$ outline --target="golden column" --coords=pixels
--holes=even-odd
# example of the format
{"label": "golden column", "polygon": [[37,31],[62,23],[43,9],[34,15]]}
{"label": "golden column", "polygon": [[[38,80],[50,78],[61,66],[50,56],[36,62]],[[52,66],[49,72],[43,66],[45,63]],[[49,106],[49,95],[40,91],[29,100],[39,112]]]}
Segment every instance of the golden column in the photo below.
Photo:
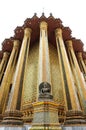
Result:
{"label": "golden column", "polygon": [[13,92],[12,90],[13,94],[12,92],[13,97],[12,95],[11,99],[10,104],[8,107],[9,107],[8,110],[10,107],[10,110],[17,110],[15,109],[20,110],[20,106],[19,102],[21,101],[21,96],[20,96],[22,92],[22,85],[24,74],[26,59],[27,61],[28,56],[30,43],[31,33],[31,29],[30,28],[26,28],[24,31],[24,36],[20,52],[17,65],[15,74],[14,78],[13,87],[12,86]]}
{"label": "golden column", "polygon": [[[48,26],[46,22],[45,23],[44,21],[40,23],[40,39],[39,54],[39,68],[38,72],[39,70],[38,75],[38,86],[41,86],[43,84],[48,84],[46,83],[50,84],[51,87],[51,77],[50,68],[49,53],[48,42],[47,27]],[[39,91],[42,91],[40,90],[38,90],[38,95],[39,93]]]}
{"label": "golden column", "polygon": [[61,129],[60,124],[59,126],[58,116],[58,112],[57,107],[58,109],[58,104],[56,104],[53,100],[53,96],[50,94],[52,94],[51,81],[50,67],[49,56],[48,40],[47,29],[48,25],[47,24],[45,21],[42,21],[40,24],[40,37],[39,54],[39,63],[38,80],[38,98],[37,102],[33,104],[34,110],[34,115],[33,119],[32,126],[31,130],[36,130],[34,129],[41,130],[39,129],[43,130],[46,129],[50,130],[54,129],[52,130],[57,130]]}
{"label": "golden column", "polygon": [[0,84],[1,84],[4,73],[7,65],[8,60],[10,53],[8,52],[4,52],[3,55],[2,62],[1,60],[0,67]]}
{"label": "golden column", "polygon": [[71,124],[70,125],[74,123],[77,124],[81,123],[80,122],[80,118],[82,118],[78,115],[82,114],[78,98],[76,93],[76,89],[74,83],[72,74],[68,59],[66,52],[65,45],[64,47],[64,42],[62,36],[62,29],[58,28],[57,28],[55,32],[56,36],[56,42],[58,53],[60,68],[61,73],[62,77],[63,86],[64,96],[65,102],[67,107],[65,108],[67,109],[66,116],[66,120],[65,125]]}
{"label": "golden column", "polygon": [[12,82],[13,77],[15,70],[14,71],[15,68],[17,59],[19,48],[20,42],[18,40],[14,40],[14,41],[13,45],[14,43],[13,48],[8,62],[4,76],[2,81],[1,88],[0,103],[1,108],[0,113],[4,112],[6,108],[8,97],[9,99],[8,95],[9,97],[9,92],[11,88],[10,89]]}
{"label": "golden column", "polygon": [[50,68],[49,55],[48,43],[47,34],[47,23],[45,22],[41,22],[40,25],[40,40],[39,55],[39,72],[38,77],[39,75],[38,80],[38,84],[42,83],[43,82],[49,82],[51,84]]}
{"label": "golden column", "polygon": [[[84,81],[82,77],[82,76],[78,63],[73,49],[72,42],[71,40],[70,40],[66,42],[68,53],[71,65],[71,66],[74,76],[77,89],[76,92],[78,94],[81,107],[82,111],[83,109],[86,115],[86,86]],[[81,52],[80,55],[81,57]]]}
{"label": "golden column", "polygon": [[[24,31],[24,36],[21,48],[19,55],[18,61],[17,64],[15,73],[14,78],[13,84],[12,87],[10,96],[8,104],[10,104],[7,107],[7,109],[5,113],[4,119],[2,123],[4,124],[8,123],[6,124],[10,125],[10,122],[12,125],[21,125],[19,126],[23,125],[23,123],[21,119],[22,113],[20,111],[21,97],[22,93],[23,81],[25,66],[26,61],[28,57],[30,42],[31,34],[31,30],[30,28],[26,28]],[[10,116],[7,118],[8,114]],[[12,122],[9,121],[11,121],[11,120],[12,117]],[[5,120],[7,119],[7,123]]]}
{"label": "golden column", "polygon": [[[0,98],[1,100],[1,95],[2,93],[1,88],[2,90],[1,85],[4,74],[8,61],[10,53],[8,52],[4,52],[3,54],[3,58],[1,59],[0,66]],[[2,119],[2,114],[0,113],[0,122]],[[1,112],[1,104],[0,106],[0,110]]]}

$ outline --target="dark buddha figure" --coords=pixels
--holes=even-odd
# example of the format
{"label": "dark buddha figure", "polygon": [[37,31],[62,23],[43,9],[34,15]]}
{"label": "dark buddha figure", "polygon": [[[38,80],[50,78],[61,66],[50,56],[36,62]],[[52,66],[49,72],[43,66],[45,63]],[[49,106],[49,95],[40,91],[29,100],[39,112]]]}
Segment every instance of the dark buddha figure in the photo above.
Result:
{"label": "dark buddha figure", "polygon": [[47,82],[42,82],[39,86],[39,100],[40,98],[47,99],[52,99],[51,90],[51,85]]}

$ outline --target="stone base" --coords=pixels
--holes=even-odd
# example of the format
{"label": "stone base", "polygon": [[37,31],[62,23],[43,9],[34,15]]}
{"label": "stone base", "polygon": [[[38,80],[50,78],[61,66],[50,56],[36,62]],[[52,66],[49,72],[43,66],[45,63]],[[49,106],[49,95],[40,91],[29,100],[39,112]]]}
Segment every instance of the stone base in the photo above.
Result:
{"label": "stone base", "polygon": [[26,128],[24,127],[10,127],[4,126],[6,127],[0,127],[0,130],[26,130]]}
{"label": "stone base", "polygon": [[86,127],[85,126],[81,127],[83,126],[73,126],[69,127],[63,127],[62,130],[86,130]]}
{"label": "stone base", "polygon": [[64,105],[60,104],[59,103],[58,110],[59,123],[62,125],[64,124],[65,116],[65,109]]}
{"label": "stone base", "polygon": [[67,111],[66,116],[66,120],[64,124],[64,126],[75,126],[80,125],[81,126],[86,125],[86,122],[84,117],[82,111],[77,111],[69,110],[71,111]]}
{"label": "stone base", "polygon": [[16,110],[14,111],[6,111],[3,116],[3,120],[0,124],[0,125],[7,126],[23,126],[23,122],[21,118],[22,117],[22,113],[20,111]]}
{"label": "stone base", "polygon": [[86,114],[84,114],[84,117],[86,121]]}
{"label": "stone base", "polygon": [[58,106],[55,102],[51,101],[52,102],[46,101],[40,101],[42,102],[37,102],[33,104],[34,108],[34,115],[32,124],[32,128],[29,130],[46,130],[44,129],[49,130],[61,130],[61,129],[58,119],[58,108],[57,110]]}

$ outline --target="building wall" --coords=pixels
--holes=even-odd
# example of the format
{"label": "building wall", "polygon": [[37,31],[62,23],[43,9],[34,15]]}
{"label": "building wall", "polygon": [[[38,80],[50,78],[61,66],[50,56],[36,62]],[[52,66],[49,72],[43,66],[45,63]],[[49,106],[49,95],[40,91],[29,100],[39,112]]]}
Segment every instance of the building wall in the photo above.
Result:
{"label": "building wall", "polygon": [[30,47],[30,48],[27,64],[25,69],[25,73],[23,85],[22,101],[22,105],[25,104],[23,105],[31,103],[35,101],[36,101],[37,93],[37,80],[38,66],[38,58],[39,46],[37,42],[35,45],[35,46]]}
{"label": "building wall", "polygon": [[[35,46],[31,46],[30,48],[29,55],[25,71],[25,73],[23,85],[22,100],[22,106],[28,105],[32,103],[33,102],[35,102],[38,96],[37,97],[38,92],[38,88],[37,84],[38,78],[38,65],[39,49],[39,43],[35,43]],[[49,47],[50,63],[51,79],[52,93],[54,101],[56,101],[58,103],[62,103],[63,101],[63,96],[62,85],[60,71],[59,67],[58,56],[57,49],[50,43],[49,42]]]}
{"label": "building wall", "polygon": [[49,48],[50,60],[51,76],[52,90],[52,92],[54,100],[55,101],[58,103],[62,103],[63,101],[63,94],[62,87],[63,89],[62,84],[60,72],[59,63],[57,49],[51,44],[49,44]]}

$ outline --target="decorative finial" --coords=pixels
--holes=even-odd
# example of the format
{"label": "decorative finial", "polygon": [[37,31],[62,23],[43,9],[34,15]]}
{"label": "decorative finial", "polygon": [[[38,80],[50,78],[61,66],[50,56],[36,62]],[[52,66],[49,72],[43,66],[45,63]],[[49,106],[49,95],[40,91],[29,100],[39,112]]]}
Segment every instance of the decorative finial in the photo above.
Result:
{"label": "decorative finial", "polygon": [[42,16],[44,16],[44,12],[43,11]]}
{"label": "decorative finial", "polygon": [[34,13],[34,16],[37,16],[37,13]]}
{"label": "decorative finial", "polygon": [[44,16],[44,6],[43,9],[42,16]]}
{"label": "decorative finial", "polygon": [[52,13],[50,13],[50,16],[52,16]]}

